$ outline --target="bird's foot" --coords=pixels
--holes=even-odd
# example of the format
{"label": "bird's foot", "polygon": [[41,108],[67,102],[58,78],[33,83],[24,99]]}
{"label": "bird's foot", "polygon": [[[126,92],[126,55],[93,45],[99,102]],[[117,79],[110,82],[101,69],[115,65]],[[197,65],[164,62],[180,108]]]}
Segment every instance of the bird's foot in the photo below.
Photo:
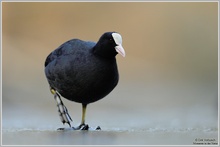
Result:
{"label": "bird's foot", "polygon": [[71,128],[70,120],[71,122],[72,120],[65,105],[63,103],[60,96],[56,91],[52,89],[51,91],[54,95],[54,99],[56,100],[57,104],[58,111],[60,118],[60,119],[63,124],[67,123]]}
{"label": "bird's foot", "polygon": [[89,130],[89,128],[90,128],[88,124],[81,124],[77,127],[71,127],[75,130]]}
{"label": "bird's foot", "polygon": [[97,126],[95,130],[101,130],[101,127],[99,126]]}
{"label": "bird's foot", "polygon": [[99,126],[96,127],[96,129],[89,127],[89,125],[87,124],[82,124],[77,127],[63,128],[59,128],[56,130],[64,130],[62,131],[67,130],[86,130],[84,131],[88,130],[86,131],[91,130],[101,130],[101,127]]}
{"label": "bird's foot", "polygon": [[59,128],[56,130],[89,130],[89,128],[90,128],[88,124],[81,124],[77,127],[63,128]]}
{"label": "bird's foot", "polygon": [[87,124],[82,124],[77,127],[71,127],[75,130],[101,130],[101,127],[99,126],[96,127],[96,129],[89,127],[89,125]]}

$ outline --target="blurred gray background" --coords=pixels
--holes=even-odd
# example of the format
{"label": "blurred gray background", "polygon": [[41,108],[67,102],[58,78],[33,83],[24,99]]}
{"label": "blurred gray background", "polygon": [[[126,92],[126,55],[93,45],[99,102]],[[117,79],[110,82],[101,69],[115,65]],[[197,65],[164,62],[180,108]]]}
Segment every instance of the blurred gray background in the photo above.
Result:
{"label": "blurred gray background", "polygon": [[[218,128],[218,2],[212,2],[91,2],[2,2],[2,127],[3,131],[28,129],[39,130],[54,130],[63,126],[59,119],[55,102],[49,90],[49,86],[44,74],[44,62],[48,54],[69,39],[76,38],[84,40],[97,41],[104,32],[111,31],[118,31],[123,36],[123,46],[126,52],[126,57],[117,56],[120,79],[118,86],[105,98],[88,106],[86,120],[91,127],[101,126],[103,130],[118,131],[181,130],[205,130],[214,131],[214,138],[216,137]],[[77,126],[81,119],[81,105],[63,99],[73,120],[72,125]],[[5,139],[3,134],[3,143],[10,144],[10,134],[6,134]]]}

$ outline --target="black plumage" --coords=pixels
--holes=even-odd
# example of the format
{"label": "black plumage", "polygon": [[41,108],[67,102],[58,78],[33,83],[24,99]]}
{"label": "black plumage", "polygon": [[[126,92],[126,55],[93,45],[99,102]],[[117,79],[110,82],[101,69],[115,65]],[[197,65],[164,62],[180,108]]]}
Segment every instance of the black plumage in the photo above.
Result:
{"label": "black plumage", "polygon": [[[85,115],[86,105],[101,99],[110,93],[114,89],[118,82],[119,78],[118,70],[115,56],[119,53],[123,56],[125,56],[124,50],[122,46],[122,40],[121,35],[115,32],[107,32],[102,35],[97,43],[88,41],[84,41],[77,39],[73,39],[66,42],[49,54],[45,62],[45,73],[52,92],[54,96],[59,98],[57,101],[58,105],[58,109],[63,123],[68,123],[70,126],[69,120],[71,120],[68,113],[66,108],[61,101],[60,95],[67,99],[75,102],[82,103],[83,107],[83,115],[81,124],[78,128],[79,130],[82,125],[85,125]],[[64,110],[66,109],[66,113]]]}

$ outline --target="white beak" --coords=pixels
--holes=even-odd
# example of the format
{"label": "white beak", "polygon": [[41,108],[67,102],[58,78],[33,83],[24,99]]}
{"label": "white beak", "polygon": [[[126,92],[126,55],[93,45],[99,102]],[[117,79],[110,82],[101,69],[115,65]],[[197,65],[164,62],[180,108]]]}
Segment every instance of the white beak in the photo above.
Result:
{"label": "white beak", "polygon": [[125,57],[125,51],[121,44],[120,44],[116,46],[115,45],[115,50],[121,55],[124,57]]}
{"label": "white beak", "polygon": [[125,57],[125,51],[123,47],[122,46],[122,38],[120,34],[116,33],[112,33],[112,36],[117,46],[115,46],[115,50],[121,55],[124,57]]}

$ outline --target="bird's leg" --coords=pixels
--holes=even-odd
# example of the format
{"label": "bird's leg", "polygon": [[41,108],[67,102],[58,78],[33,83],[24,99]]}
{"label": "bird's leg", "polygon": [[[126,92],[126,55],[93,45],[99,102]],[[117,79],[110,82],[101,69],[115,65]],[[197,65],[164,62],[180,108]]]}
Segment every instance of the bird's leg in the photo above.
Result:
{"label": "bird's leg", "polygon": [[78,130],[88,130],[89,128],[88,124],[85,124],[85,120],[86,110],[87,104],[82,104],[82,115],[81,124],[77,127],[73,129]]}
{"label": "bird's leg", "polygon": [[81,125],[85,125],[85,120],[86,110],[87,104],[82,104],[82,114]]}
{"label": "bird's leg", "polygon": [[65,105],[64,105],[58,92],[55,90],[51,88],[50,90],[51,92],[54,96],[54,98],[57,103],[58,111],[60,118],[63,124],[65,123],[69,124],[70,128],[71,126],[70,121],[72,121],[72,120]]}
{"label": "bird's leg", "polygon": [[[82,115],[81,124],[77,127],[72,129],[77,130],[89,130],[89,128],[90,128],[88,124],[85,124],[85,120],[86,112],[87,104],[82,104]],[[100,130],[102,129],[98,126],[95,130]]]}

